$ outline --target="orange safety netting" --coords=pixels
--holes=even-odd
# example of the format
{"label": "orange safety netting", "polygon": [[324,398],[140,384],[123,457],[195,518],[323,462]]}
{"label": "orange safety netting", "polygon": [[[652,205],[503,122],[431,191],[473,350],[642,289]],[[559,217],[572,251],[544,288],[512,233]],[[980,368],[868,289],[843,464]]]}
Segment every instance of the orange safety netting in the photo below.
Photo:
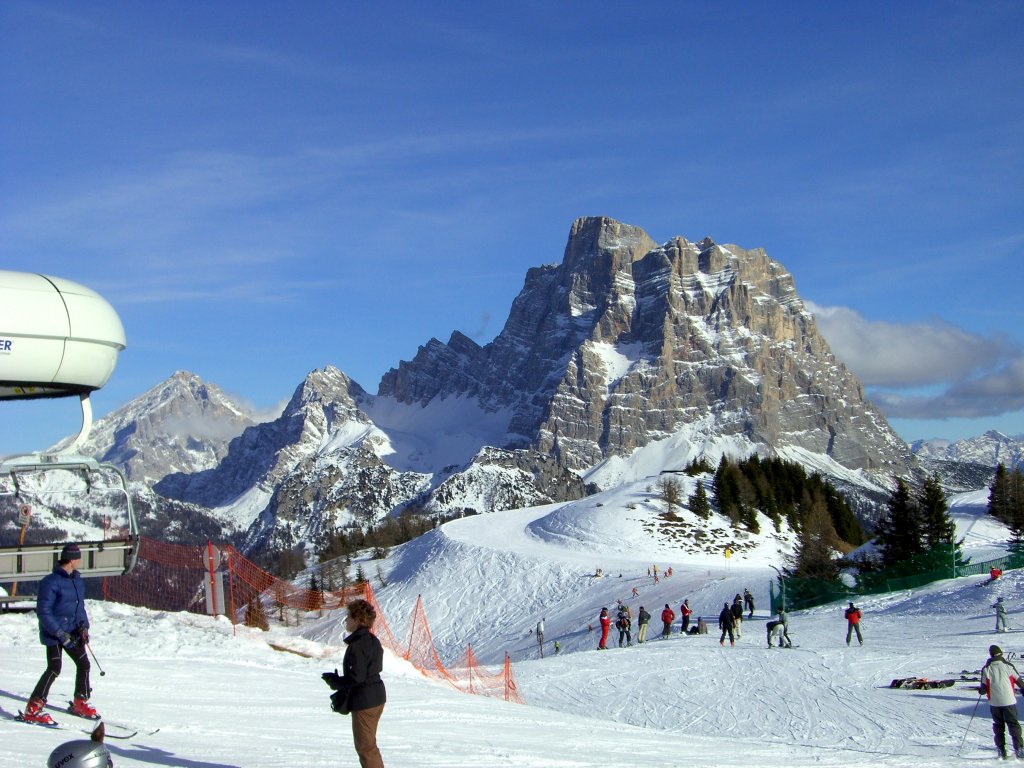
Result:
{"label": "orange safety netting", "polygon": [[385,647],[408,661],[425,675],[445,682],[460,691],[524,703],[514,680],[508,655],[499,673],[491,673],[478,663],[470,646],[459,660],[447,666],[442,663],[432,638],[421,598],[417,601],[412,613],[407,642],[397,642],[368,582],[337,590],[314,589],[277,578],[257,566],[230,545],[193,546],[169,544],[142,537],[136,566],[128,576],[103,578],[103,599],[159,610],[220,614],[228,616],[235,623],[249,623],[254,611],[262,615],[264,621],[276,620],[285,623],[299,623],[307,614],[343,609],[348,602],[357,598],[367,599],[378,612],[374,632]]}

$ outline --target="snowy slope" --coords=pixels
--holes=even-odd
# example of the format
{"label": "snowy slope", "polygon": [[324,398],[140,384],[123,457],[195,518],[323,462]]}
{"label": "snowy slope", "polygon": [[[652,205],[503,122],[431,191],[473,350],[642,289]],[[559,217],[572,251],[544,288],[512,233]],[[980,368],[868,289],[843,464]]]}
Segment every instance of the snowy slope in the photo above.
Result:
{"label": "snowy slope", "polygon": [[[502,646],[510,652],[526,707],[464,694],[422,678],[404,662],[388,655],[385,672],[389,697],[379,735],[388,766],[602,766],[612,764],[672,766],[954,766],[962,738],[965,758],[992,759],[991,736],[985,704],[974,710],[979,697],[967,682],[936,691],[888,690],[888,680],[898,676],[950,677],[981,666],[994,639],[1007,651],[1024,652],[1024,634],[994,635],[990,605],[999,594],[1011,602],[1011,624],[1024,626],[1018,599],[1024,575],[1012,571],[993,587],[978,587],[984,577],[967,577],[915,591],[868,598],[863,603],[866,646],[846,648],[840,604],[792,614],[792,633],[799,649],[767,649],[764,636],[766,585],[774,559],[767,544],[727,565],[724,560],[675,558],[609,501],[601,507],[557,506],[466,518],[407,545],[387,562],[390,584],[378,594],[398,638],[416,595],[421,593],[443,660],[453,659],[468,640],[494,658]],[[94,702],[108,718],[144,729],[134,740],[110,742],[118,768],[148,766],[203,768],[353,765],[348,721],[330,712],[319,673],[340,664],[341,633],[337,616],[266,634],[240,628],[235,638],[227,621],[92,602],[93,647],[108,675],[94,678]],[[698,611],[709,612],[747,585],[762,605],[735,647],[719,647],[717,635],[655,639],[642,646],[595,651],[596,635],[586,630],[600,607],[620,598],[655,609],[686,596]],[[32,615],[0,615],[0,715],[13,715],[43,668]],[[0,765],[39,766],[54,745],[80,734],[19,724],[0,718]],[[972,553],[1000,552],[999,525],[984,518],[974,498],[956,498],[953,510]],[[543,614],[549,641],[559,638],[564,651],[540,660],[528,631]],[[70,695],[71,675],[67,670],[54,686],[53,703]],[[645,570],[654,563],[675,573],[655,586]],[[317,658],[271,650],[268,639]],[[604,568],[606,578],[592,578],[595,566]]]}

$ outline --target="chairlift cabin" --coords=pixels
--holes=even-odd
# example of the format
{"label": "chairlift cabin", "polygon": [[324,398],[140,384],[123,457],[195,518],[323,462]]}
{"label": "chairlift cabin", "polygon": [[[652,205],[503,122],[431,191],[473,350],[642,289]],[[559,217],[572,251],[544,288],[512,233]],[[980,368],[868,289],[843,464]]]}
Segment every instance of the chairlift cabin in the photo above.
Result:
{"label": "chairlift cabin", "polygon": [[[82,577],[128,574],[134,568],[138,551],[139,533],[126,478],[120,468],[77,453],[88,437],[92,426],[91,393],[106,384],[114,369],[119,352],[125,348],[125,332],[116,311],[99,294],[77,283],[44,275],[0,270],[0,400],[21,400],[78,396],[83,417],[78,435],[67,446],[53,451],[0,458],[0,504],[19,511],[20,544],[0,547],[0,582],[36,581],[51,573],[66,539],[84,536],[95,540],[77,541],[83,553]],[[58,541],[24,544],[34,504],[47,509],[65,504],[68,498],[90,512],[92,519],[63,519],[70,531]],[[118,524],[109,524],[112,499],[118,499]]]}

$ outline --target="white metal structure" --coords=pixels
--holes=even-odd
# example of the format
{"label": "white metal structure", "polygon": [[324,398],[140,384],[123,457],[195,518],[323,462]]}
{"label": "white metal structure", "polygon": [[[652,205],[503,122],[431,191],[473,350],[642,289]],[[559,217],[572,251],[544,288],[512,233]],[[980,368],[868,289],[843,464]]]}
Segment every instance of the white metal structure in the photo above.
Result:
{"label": "white metal structure", "polygon": [[[22,499],[28,477],[61,469],[83,476],[88,489],[100,475],[107,479],[107,487],[123,493],[127,507],[127,533],[120,539],[79,543],[83,553],[83,577],[127,573],[135,566],[138,544],[138,530],[125,476],[118,468],[75,453],[88,437],[93,422],[89,394],[106,383],[114,370],[119,352],[127,346],[123,326],[113,307],[97,293],[72,281],[37,274],[0,270],[0,400],[79,396],[82,409],[82,423],[78,436],[66,447],[57,452],[8,457],[0,461],[0,495]],[[63,543],[0,548],[0,580],[32,581],[49,574]]]}

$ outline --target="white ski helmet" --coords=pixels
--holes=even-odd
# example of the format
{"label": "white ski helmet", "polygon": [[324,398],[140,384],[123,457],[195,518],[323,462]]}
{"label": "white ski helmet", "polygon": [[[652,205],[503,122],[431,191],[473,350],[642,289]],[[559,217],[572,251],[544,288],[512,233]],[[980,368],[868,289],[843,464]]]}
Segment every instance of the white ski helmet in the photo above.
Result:
{"label": "white ski helmet", "polygon": [[109,751],[103,743],[91,740],[84,739],[66,742],[52,751],[46,763],[47,768],[113,768],[113,762]]}

